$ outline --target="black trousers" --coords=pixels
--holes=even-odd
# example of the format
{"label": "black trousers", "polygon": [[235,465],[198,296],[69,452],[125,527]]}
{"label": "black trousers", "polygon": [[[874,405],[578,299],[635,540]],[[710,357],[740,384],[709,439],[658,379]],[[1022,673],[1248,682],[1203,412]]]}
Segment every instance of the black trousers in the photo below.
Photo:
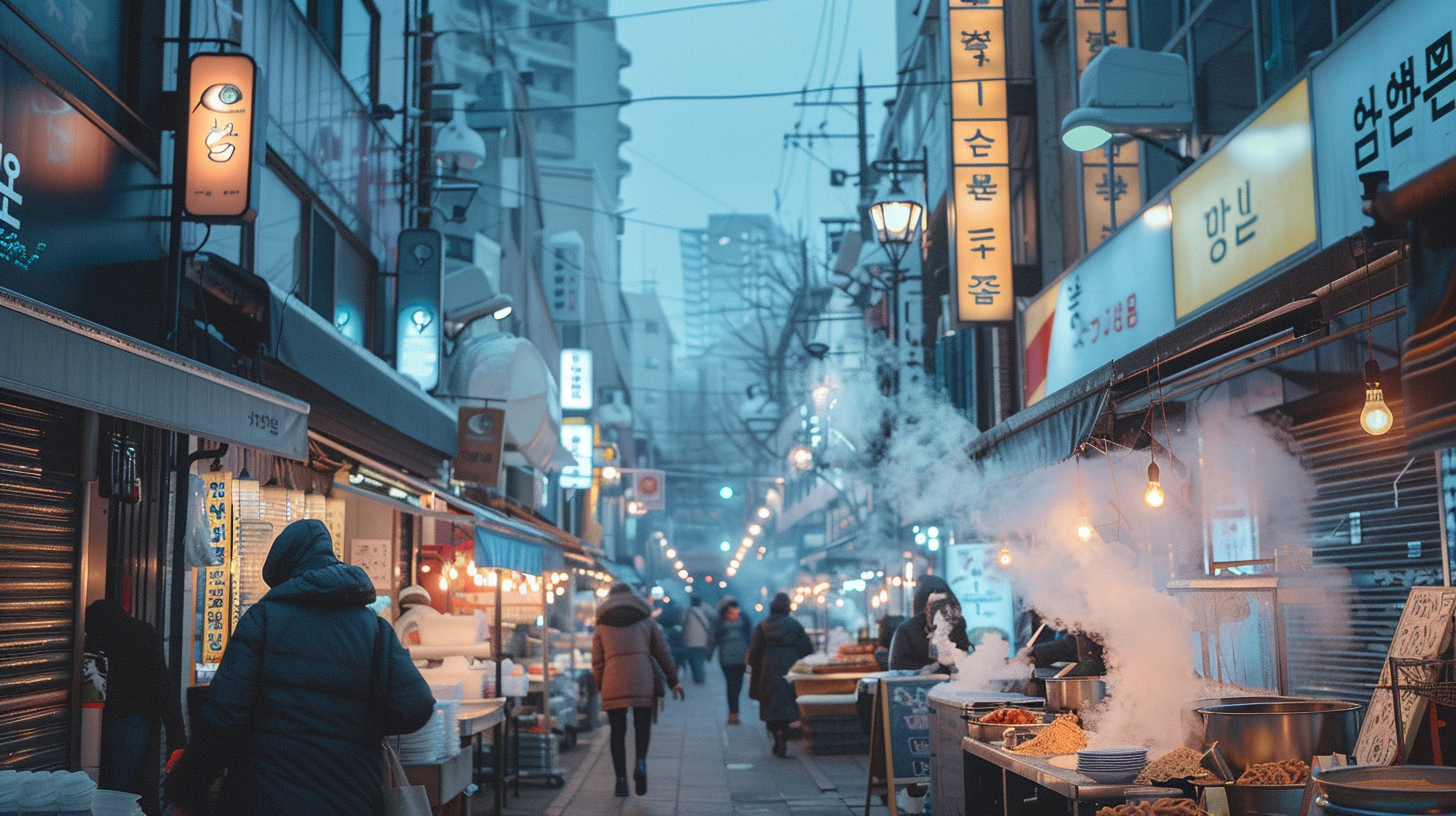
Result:
{"label": "black trousers", "polygon": [[[626,745],[627,708],[607,710],[610,728],[610,748],[616,777],[623,778],[627,777]],[[653,707],[632,707],[635,755],[637,759],[646,759],[649,745],[653,711]]]}
{"label": "black trousers", "polygon": [[723,665],[722,669],[726,682],[727,703],[730,714],[739,714],[739,701],[744,681],[746,665],[739,665]]}

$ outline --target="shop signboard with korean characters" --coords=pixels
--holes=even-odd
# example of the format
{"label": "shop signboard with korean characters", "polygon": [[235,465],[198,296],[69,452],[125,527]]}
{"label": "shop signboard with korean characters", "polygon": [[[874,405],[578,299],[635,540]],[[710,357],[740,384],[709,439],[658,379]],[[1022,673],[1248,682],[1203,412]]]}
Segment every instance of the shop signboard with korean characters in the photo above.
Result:
{"label": "shop signboard with korean characters", "polygon": [[950,133],[953,193],[949,213],[951,264],[957,319],[962,323],[996,323],[1014,319],[1012,281],[1010,175],[1007,94],[1006,12],[1002,0],[948,0],[950,91]]}
{"label": "shop signboard with korean characters", "polygon": [[1173,272],[1176,318],[1181,321],[1241,290],[1294,257],[1312,249],[1317,237],[1308,80],[1296,84],[1185,176],[1171,191]]}
{"label": "shop signboard with korean characters", "polygon": [[594,402],[593,367],[592,353],[589,349],[565,348],[561,350],[559,375],[561,382],[560,402],[562,410],[579,411],[591,411]]}
{"label": "shop signboard with korean characters", "polygon": [[568,417],[563,420],[560,433],[562,446],[575,458],[575,464],[563,467],[560,473],[560,484],[562,488],[573,489],[584,489],[592,487],[593,477],[593,457],[595,426],[586,423],[578,417]]}
{"label": "shop signboard with korean characters", "polygon": [[1452,46],[1456,27],[1456,3],[1425,0],[1396,0],[1372,17],[1313,68],[1310,79],[1319,180],[1320,244],[1327,247],[1372,223],[1361,211],[1362,173],[1387,171],[1391,188],[1398,186],[1456,154],[1456,50]]}
{"label": "shop signboard with korean characters", "polygon": [[187,213],[193,217],[222,220],[251,220],[253,159],[254,116],[258,110],[255,95],[257,69],[252,59],[244,54],[197,54],[189,62],[189,81],[183,201]]}
{"label": "shop signboard with korean characters", "polygon": [[1109,362],[1155,340],[1175,327],[1171,236],[1169,206],[1165,201],[1154,203],[1066,273],[1058,283],[1057,303],[1052,318],[1045,373],[1045,393],[1054,393]]}

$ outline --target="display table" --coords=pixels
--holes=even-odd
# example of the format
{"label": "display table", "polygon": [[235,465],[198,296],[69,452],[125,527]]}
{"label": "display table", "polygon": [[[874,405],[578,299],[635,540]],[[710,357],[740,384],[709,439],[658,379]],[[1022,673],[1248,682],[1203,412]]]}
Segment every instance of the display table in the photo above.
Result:
{"label": "display table", "polygon": [[505,698],[491,698],[483,700],[462,701],[457,717],[462,741],[484,732],[504,721]]}
{"label": "display table", "polygon": [[791,673],[784,676],[795,688],[796,696],[817,695],[839,695],[843,694],[854,695],[858,681],[866,675],[859,673],[811,674]]}
{"label": "display table", "polygon": [[410,784],[424,786],[427,792],[430,805],[436,814],[442,814],[454,810],[462,815],[466,816],[466,799],[461,795],[471,783],[473,772],[473,751],[463,750],[455,756],[438,763],[404,766],[406,776]]}
{"label": "display table", "polygon": [[1052,766],[1043,758],[1010,753],[991,743],[962,737],[964,755],[965,812],[987,816],[1035,813],[1066,813],[1070,816],[1094,813],[1098,807],[1124,802],[1126,789],[1134,785],[1113,785],[1097,783],[1076,771]]}

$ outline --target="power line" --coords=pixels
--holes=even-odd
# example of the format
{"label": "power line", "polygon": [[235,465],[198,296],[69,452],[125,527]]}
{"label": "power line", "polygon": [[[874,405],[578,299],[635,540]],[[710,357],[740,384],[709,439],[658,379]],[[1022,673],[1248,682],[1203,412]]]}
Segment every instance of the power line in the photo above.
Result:
{"label": "power line", "polygon": [[519,26],[498,28],[497,31],[504,32],[587,23],[637,18],[679,12],[742,5],[761,2],[765,0],[723,0],[719,2],[706,3],[689,6],[653,10],[615,15],[605,15],[567,20],[542,22]]}
{"label": "power line", "polygon": [[[858,86],[831,85],[817,88],[749,93],[723,94],[681,94],[640,97],[552,106],[536,106],[525,108],[471,108],[471,113],[525,113],[564,110],[588,109],[615,106],[625,106],[647,102],[676,101],[727,101],[794,96],[843,90],[848,91],[856,90]],[[863,86],[867,90],[899,89],[917,87],[947,86],[952,84],[985,81],[977,79],[961,79],[914,82],[867,84]]]}

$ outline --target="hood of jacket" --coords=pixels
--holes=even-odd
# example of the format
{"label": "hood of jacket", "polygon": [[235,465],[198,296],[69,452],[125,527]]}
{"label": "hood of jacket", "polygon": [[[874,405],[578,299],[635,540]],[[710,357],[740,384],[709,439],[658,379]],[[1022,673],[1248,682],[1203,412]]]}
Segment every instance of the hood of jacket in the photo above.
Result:
{"label": "hood of jacket", "polygon": [[772,615],[762,623],[765,644],[770,647],[793,645],[804,632],[802,625],[796,620],[790,616],[780,615]]}
{"label": "hood of jacket", "polygon": [[938,576],[931,575],[920,577],[912,600],[912,615],[918,616],[923,614],[931,594],[935,592],[944,592],[949,593],[954,597],[947,582]]}
{"label": "hood of jacket", "polygon": [[263,567],[262,576],[271,589],[265,597],[270,600],[331,606],[363,606],[375,601],[375,589],[368,575],[358,567],[342,563],[334,556],[331,538],[325,525],[317,520],[303,520],[289,524],[275,540]]}
{"label": "hood of jacket", "polygon": [[597,626],[626,627],[651,617],[651,608],[647,601],[633,593],[612,593],[599,604],[596,617]]}

